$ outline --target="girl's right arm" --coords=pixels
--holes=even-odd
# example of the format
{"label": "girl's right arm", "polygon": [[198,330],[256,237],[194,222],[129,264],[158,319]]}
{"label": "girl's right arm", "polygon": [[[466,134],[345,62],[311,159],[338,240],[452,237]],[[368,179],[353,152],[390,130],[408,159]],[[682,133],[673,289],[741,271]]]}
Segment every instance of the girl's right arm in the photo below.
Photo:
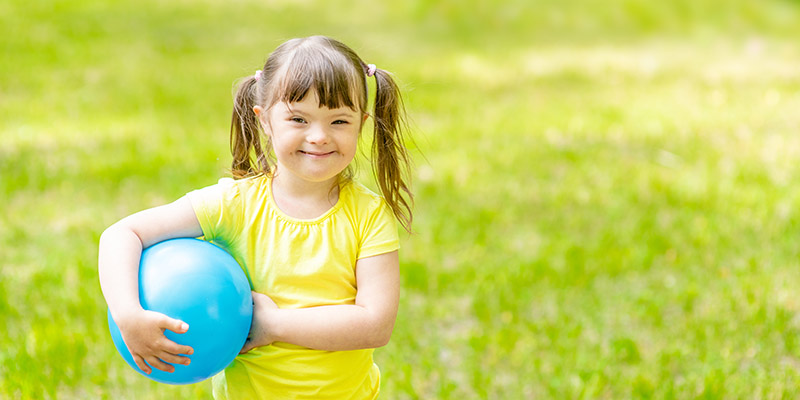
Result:
{"label": "girl's right arm", "polygon": [[111,314],[134,360],[141,370],[148,374],[152,371],[145,362],[151,366],[164,371],[173,372],[175,367],[166,363],[181,364],[188,364],[189,359],[179,354],[192,354],[193,350],[190,346],[182,346],[166,338],[164,330],[169,329],[177,333],[185,333],[189,328],[184,322],[170,318],[160,313],[144,310],[139,303],[138,290],[138,270],[140,258],[143,249],[164,240],[181,237],[202,237],[202,230],[189,200],[185,196],[172,203],[142,211],[127,217],[114,224],[104,231],[100,239],[98,262],[100,284]]}

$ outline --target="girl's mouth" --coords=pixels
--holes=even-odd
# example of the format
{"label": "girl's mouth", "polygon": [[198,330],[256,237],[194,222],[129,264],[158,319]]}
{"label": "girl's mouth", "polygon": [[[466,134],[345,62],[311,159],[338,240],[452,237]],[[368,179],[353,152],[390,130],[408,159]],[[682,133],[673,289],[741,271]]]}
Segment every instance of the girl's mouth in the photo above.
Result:
{"label": "girl's mouth", "polygon": [[333,151],[329,152],[320,152],[306,151],[300,150],[299,152],[302,154],[317,158],[322,157],[324,157],[330,155],[334,153]]}

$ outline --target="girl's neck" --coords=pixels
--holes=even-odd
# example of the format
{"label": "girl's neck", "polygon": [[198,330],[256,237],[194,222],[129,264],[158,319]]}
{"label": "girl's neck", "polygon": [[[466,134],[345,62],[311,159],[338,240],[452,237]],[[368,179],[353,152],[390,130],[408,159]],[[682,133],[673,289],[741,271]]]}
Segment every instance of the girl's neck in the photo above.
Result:
{"label": "girl's neck", "polygon": [[337,203],[339,196],[338,176],[326,181],[318,182],[311,182],[300,179],[293,179],[290,173],[282,173],[276,169],[273,173],[272,186],[272,197],[278,208],[285,214],[293,218],[302,219],[313,219],[322,215]]}

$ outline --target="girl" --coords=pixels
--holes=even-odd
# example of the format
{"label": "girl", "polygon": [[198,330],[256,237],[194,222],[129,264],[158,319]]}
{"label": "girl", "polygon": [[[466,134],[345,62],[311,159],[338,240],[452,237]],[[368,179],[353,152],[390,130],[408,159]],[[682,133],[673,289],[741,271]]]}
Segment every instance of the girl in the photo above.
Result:
{"label": "girl", "polygon": [[[262,70],[242,81],[236,94],[231,129],[232,167],[234,179],[223,179],[216,185],[194,191],[172,203],[134,214],[110,226],[100,238],[99,271],[101,286],[112,315],[137,365],[148,374],[151,367],[172,372],[175,364],[188,364],[193,349],[168,340],[163,333],[166,328],[181,334],[192,328],[183,322],[141,308],[138,299],[138,261],[143,248],[170,238],[203,236],[229,251],[245,269],[254,293],[254,315],[250,335],[238,358],[212,380],[215,399],[295,398],[372,399],[379,393],[380,373],[372,358],[373,349],[388,343],[395,321],[399,299],[398,220],[407,231],[411,222],[411,195],[407,181],[408,159],[402,136],[404,116],[399,90],[388,72],[364,63],[348,46],[329,38],[316,36],[286,41],[271,54]],[[361,127],[370,115],[374,120],[372,163],[381,197],[352,180],[351,162],[355,155]],[[367,113],[367,77],[375,77],[376,94],[373,114]]]}

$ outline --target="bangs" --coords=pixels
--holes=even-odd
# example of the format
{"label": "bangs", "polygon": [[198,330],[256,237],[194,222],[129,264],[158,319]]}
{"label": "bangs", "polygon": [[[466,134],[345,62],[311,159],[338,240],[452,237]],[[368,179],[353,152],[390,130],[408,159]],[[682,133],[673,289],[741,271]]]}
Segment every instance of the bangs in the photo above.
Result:
{"label": "bangs", "polygon": [[340,53],[317,47],[310,47],[299,46],[283,68],[283,73],[275,88],[277,92],[274,98],[278,101],[290,103],[303,100],[310,90],[315,91],[319,98],[319,105],[332,109],[343,107],[348,107],[355,111],[362,111],[366,104],[366,80],[350,61]]}

